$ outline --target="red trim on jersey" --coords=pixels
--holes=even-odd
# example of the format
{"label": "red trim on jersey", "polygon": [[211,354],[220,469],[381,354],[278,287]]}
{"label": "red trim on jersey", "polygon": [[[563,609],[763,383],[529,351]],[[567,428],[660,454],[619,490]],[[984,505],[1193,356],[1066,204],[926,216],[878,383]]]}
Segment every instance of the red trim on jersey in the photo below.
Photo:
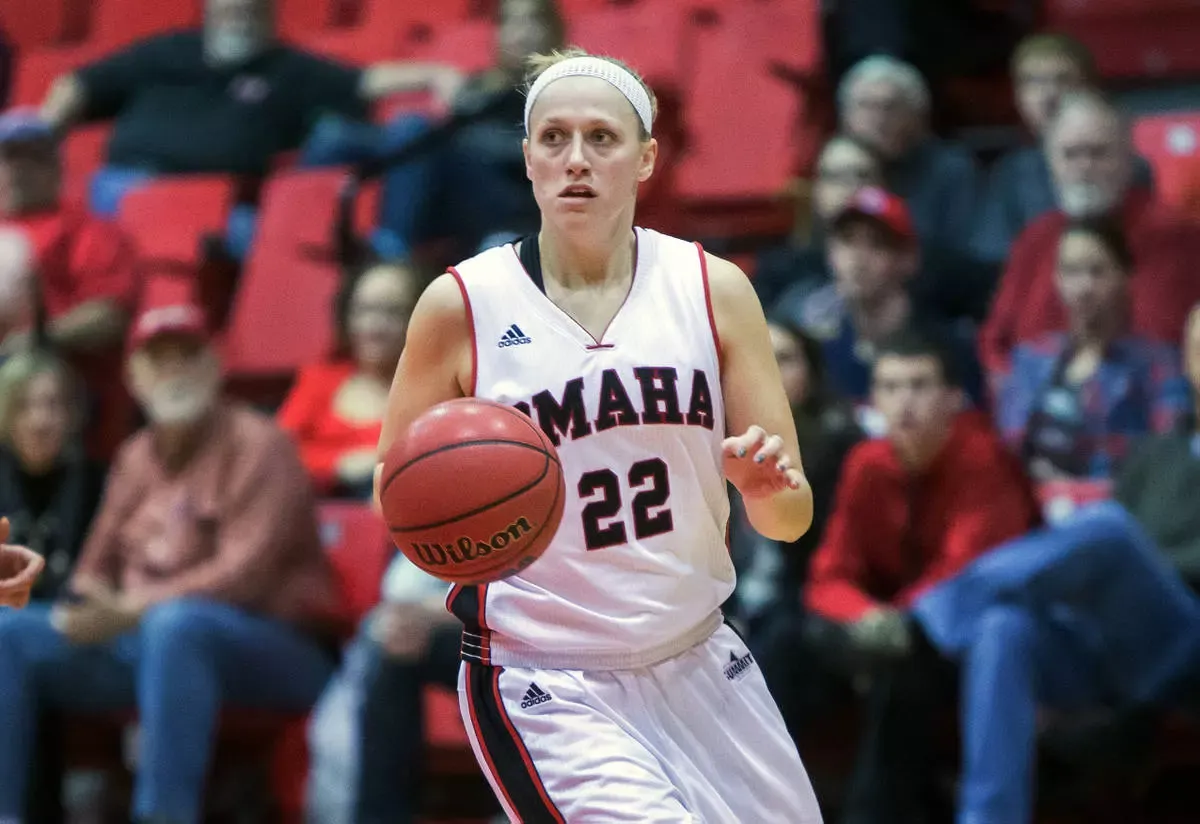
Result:
{"label": "red trim on jersey", "polygon": [[454,278],[460,290],[464,303],[471,336],[472,360],[470,384],[468,395],[472,397],[476,396],[478,362],[478,350],[472,306],[462,277],[455,267],[451,266],[447,270]]}
{"label": "red trim on jersey", "polygon": [[447,611],[453,613],[453,602],[463,587],[459,584],[452,584],[446,596],[444,605]]}
{"label": "red trim on jersey", "polygon": [[[477,714],[476,708],[479,703],[470,670],[472,664],[467,664],[468,671],[464,680],[466,695],[466,703],[470,722],[473,730],[476,743],[486,763],[485,767],[491,775],[495,787],[499,789],[508,805],[509,809],[516,811],[518,808],[504,786],[492,755],[487,746],[483,732]],[[498,679],[499,670],[495,670]]]}
{"label": "red trim on jersey", "polygon": [[551,800],[538,771],[520,735],[517,731],[508,713],[500,693],[499,680],[502,668],[496,668],[492,671],[491,680],[491,686],[501,718],[519,752],[521,758],[527,772],[542,799],[558,824],[566,824],[565,819]]}
{"label": "red trim on jersey", "polygon": [[711,332],[716,350],[719,371],[723,372],[723,361],[722,348],[714,313],[706,255],[702,245],[698,242],[693,243],[698,251],[707,312]]}

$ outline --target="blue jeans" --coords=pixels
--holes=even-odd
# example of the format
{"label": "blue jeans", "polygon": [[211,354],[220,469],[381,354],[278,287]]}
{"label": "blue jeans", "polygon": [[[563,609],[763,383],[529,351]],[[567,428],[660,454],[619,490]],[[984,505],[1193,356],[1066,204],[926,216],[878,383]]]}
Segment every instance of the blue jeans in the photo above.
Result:
{"label": "blue jeans", "polygon": [[405,824],[415,820],[421,784],[424,749],[424,692],[427,685],[437,684],[451,689],[456,685],[460,659],[461,629],[455,625],[435,630],[424,655],[415,661],[393,658],[367,637],[358,642],[365,657],[360,714],[358,725],[360,748],[359,777],[354,807],[356,824]]}
{"label": "blue jeans", "polygon": [[961,664],[963,774],[958,824],[1023,824],[1030,820],[1038,705],[1070,710],[1101,706],[1149,704],[1164,699],[1179,682],[1195,673],[1200,643],[1200,604],[1133,518],[1116,504],[1106,503],[1089,508],[1065,524],[1009,542],[976,561],[955,578],[936,587],[914,604],[913,613],[937,650]]}
{"label": "blue jeans", "polygon": [[103,713],[137,708],[141,729],[141,746],[134,802],[134,815],[188,824],[198,822],[215,729],[222,706],[285,712],[304,712],[314,704],[333,670],[333,661],[319,645],[289,626],[224,604],[196,599],[182,599],[157,605],[146,613],[138,630],[101,646],[72,646],[50,624],[50,607],[38,604],[24,610],[0,612],[0,776],[0,819],[21,817],[29,777],[27,768],[40,704],[75,713]]}
{"label": "blue jeans", "polygon": [[[307,168],[370,162],[392,155],[430,129],[430,120],[422,115],[400,115],[383,127],[351,121],[337,115],[329,115],[319,120],[301,150],[299,164]],[[379,227],[371,238],[374,251],[384,259],[395,260],[407,258],[418,234],[430,203],[438,161],[436,150],[401,165],[389,167],[384,174],[379,211]]]}

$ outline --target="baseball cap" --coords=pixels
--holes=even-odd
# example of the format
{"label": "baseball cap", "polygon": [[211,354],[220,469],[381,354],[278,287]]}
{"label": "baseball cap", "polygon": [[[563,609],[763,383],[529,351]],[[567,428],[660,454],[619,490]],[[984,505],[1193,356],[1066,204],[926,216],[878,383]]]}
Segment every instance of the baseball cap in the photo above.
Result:
{"label": "baseball cap", "polygon": [[845,220],[856,217],[865,218],[876,221],[903,241],[911,242],[917,238],[909,210],[901,197],[878,187],[864,187],[855,193],[834,219],[833,224],[835,228]]}
{"label": "baseball cap", "polygon": [[53,138],[53,132],[49,125],[40,117],[36,109],[29,107],[20,107],[7,110],[0,114],[0,146],[14,143],[47,140]]}
{"label": "baseball cap", "polygon": [[189,338],[202,343],[207,341],[209,337],[205,312],[193,304],[173,304],[148,308],[141,313],[135,322],[131,337],[131,347],[136,350],[159,337],[168,335]]}

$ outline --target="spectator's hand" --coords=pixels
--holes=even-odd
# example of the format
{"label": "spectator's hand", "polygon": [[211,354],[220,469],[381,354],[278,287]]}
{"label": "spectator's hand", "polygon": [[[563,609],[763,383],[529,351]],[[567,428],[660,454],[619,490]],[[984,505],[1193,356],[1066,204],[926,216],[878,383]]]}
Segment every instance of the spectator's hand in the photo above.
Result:
{"label": "spectator's hand", "polygon": [[890,657],[900,657],[907,654],[912,646],[912,637],[905,615],[900,611],[886,607],[877,607],[871,609],[861,618],[849,626],[849,635],[856,647],[865,652]]}
{"label": "spectator's hand", "polygon": [[104,643],[135,628],[140,620],[140,609],[113,590],[102,584],[92,583],[83,586],[76,581],[74,596],[68,601],[61,602],[54,607],[51,617],[52,626],[72,643],[82,645],[94,645]]}
{"label": "spectator's hand", "polygon": [[723,444],[723,466],[726,477],[745,499],[769,497],[785,489],[799,489],[803,481],[803,475],[791,465],[791,460],[783,451],[783,441],[778,435],[768,435],[760,426],[751,426],[743,435],[726,438]]}
{"label": "spectator's hand", "polygon": [[8,518],[0,518],[0,607],[22,608],[28,603],[32,589],[45,564],[44,559],[38,554],[27,548],[6,543],[10,532]]}
{"label": "spectator's hand", "polygon": [[339,480],[348,484],[358,484],[363,483],[372,478],[378,461],[376,449],[364,449],[348,452],[342,455],[337,464],[336,473]]}
{"label": "spectator's hand", "polygon": [[441,605],[426,603],[385,603],[376,608],[369,617],[369,635],[390,657],[407,660],[422,658],[428,648],[431,635],[436,628],[447,623],[451,618]]}

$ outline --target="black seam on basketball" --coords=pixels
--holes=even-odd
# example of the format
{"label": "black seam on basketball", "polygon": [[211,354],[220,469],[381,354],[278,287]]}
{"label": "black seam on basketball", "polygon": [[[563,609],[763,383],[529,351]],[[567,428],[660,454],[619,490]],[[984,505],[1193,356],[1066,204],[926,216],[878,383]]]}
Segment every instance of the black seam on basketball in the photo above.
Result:
{"label": "black seam on basketball", "polygon": [[[565,484],[558,484],[555,489],[555,496],[547,512],[547,517],[544,517],[537,531],[523,539],[529,542],[535,542],[544,531],[549,521],[548,516],[554,512],[558,505],[560,492],[565,492]],[[504,563],[499,562],[492,566],[479,570],[477,574],[489,576],[497,570],[504,568]],[[473,581],[477,586],[503,579],[519,573],[523,568],[514,570],[500,578],[490,577],[485,581]],[[500,556],[503,561],[508,556]]]}
{"label": "black seam on basketball", "polygon": [[[471,511],[461,513],[441,521],[411,526],[400,526],[388,525],[389,531],[411,532],[438,528],[480,514],[520,496],[541,483],[548,473],[552,456],[542,449],[518,442],[501,440],[497,441],[476,441],[468,442],[463,446],[502,443],[530,449],[539,452],[546,460],[539,475],[525,486],[503,497]],[[409,466],[424,458],[446,450],[446,448],[439,448],[409,462]],[[392,475],[392,479],[402,471],[398,470]],[[386,491],[386,484],[381,488]]]}
{"label": "black seam on basketball", "polygon": [[410,460],[393,471],[381,484],[381,490],[385,490],[386,488],[396,476],[413,465],[427,458],[444,452],[475,445],[486,445],[505,444],[549,454],[540,444],[536,445],[514,440],[495,438],[455,442],[434,448]]}
{"label": "black seam on basketball", "polygon": [[[538,424],[534,423],[532,419],[514,407],[508,407],[504,407],[511,412],[532,430],[540,441],[546,442],[547,447],[553,448],[554,446],[552,441],[541,428]],[[556,461],[558,456],[554,456]]]}
{"label": "black seam on basketball", "polygon": [[[444,579],[460,585],[463,588],[459,595],[468,588],[483,586],[519,573],[521,569],[512,570],[509,574],[496,578],[493,573],[504,568],[507,556],[499,555],[496,564],[478,570],[476,574],[485,577],[481,578],[463,579]],[[539,536],[544,532],[549,521],[548,516],[552,514],[558,506],[560,499],[560,493],[562,493],[565,507],[565,484],[559,483],[555,489],[555,496],[536,532],[524,539],[530,542],[536,541]],[[560,480],[562,480],[561,468],[560,470]],[[431,571],[431,574],[439,574]]]}

